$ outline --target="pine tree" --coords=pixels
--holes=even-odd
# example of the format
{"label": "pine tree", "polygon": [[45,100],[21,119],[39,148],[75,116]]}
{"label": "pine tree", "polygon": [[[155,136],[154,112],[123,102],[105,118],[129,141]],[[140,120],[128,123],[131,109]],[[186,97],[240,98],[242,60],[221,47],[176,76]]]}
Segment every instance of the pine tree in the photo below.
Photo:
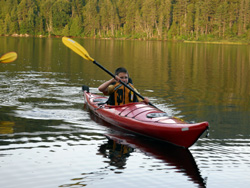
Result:
{"label": "pine tree", "polygon": [[218,31],[219,37],[223,37],[224,39],[226,28],[226,23],[228,23],[228,15],[227,17],[228,11],[228,6],[227,2],[223,2],[225,3],[220,4],[218,8],[216,10],[216,14],[215,16],[216,20],[216,24],[218,27]]}
{"label": "pine tree", "polygon": [[156,10],[155,1],[153,0],[145,0],[144,2],[143,0],[141,12],[142,12],[142,20],[143,32],[146,33],[147,39],[152,38],[153,36],[154,28],[156,21]]}
{"label": "pine tree", "polygon": [[170,28],[172,20],[172,7],[171,0],[161,0],[160,3],[158,11],[157,10],[158,16],[158,34],[160,37],[161,38],[167,38],[167,34]]}
{"label": "pine tree", "polygon": [[95,37],[99,33],[100,29],[100,24],[98,12],[98,5],[97,0],[89,0],[83,8],[83,18],[84,34],[87,36],[93,36]]}
{"label": "pine tree", "polygon": [[55,35],[60,35],[62,30],[63,30],[65,26],[69,23],[71,16],[71,4],[66,0],[57,0],[52,6],[52,15],[53,15],[52,19],[53,27],[53,31]]}
{"label": "pine tree", "polygon": [[0,0],[0,35],[14,34],[49,35],[64,35],[96,37],[120,37],[152,39],[152,38],[163,39],[174,39],[207,40],[219,38],[230,39],[236,38],[250,41],[250,0],[152,0]]}
{"label": "pine tree", "polygon": [[71,19],[71,23],[69,31],[69,35],[72,36],[81,36],[81,34],[83,31],[83,27],[82,27],[83,25],[81,17],[77,16],[75,16],[75,17]]}
{"label": "pine tree", "polygon": [[41,15],[42,19],[41,19],[44,23],[45,27],[45,31],[47,32],[49,36],[52,34],[53,30],[53,18],[52,7],[54,3],[54,1],[52,0],[45,0],[47,1],[42,1],[41,4]]}

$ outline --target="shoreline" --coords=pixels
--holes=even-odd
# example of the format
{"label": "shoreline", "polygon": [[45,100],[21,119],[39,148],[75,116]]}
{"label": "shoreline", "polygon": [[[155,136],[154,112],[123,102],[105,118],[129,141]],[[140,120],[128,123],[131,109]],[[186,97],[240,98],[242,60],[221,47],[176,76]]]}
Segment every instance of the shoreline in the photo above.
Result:
{"label": "shoreline", "polygon": [[[112,38],[106,37],[102,38],[90,37],[80,37],[72,36],[68,36],[66,37],[72,38],[89,39],[109,40],[132,40],[149,41],[163,41],[174,42],[191,43],[195,43],[212,44],[221,44],[238,45],[250,45],[250,42],[244,42],[240,41],[234,42],[225,40],[221,41],[198,41],[180,40],[162,40],[153,38],[151,39],[141,39],[123,38]],[[29,37],[46,38],[61,38],[64,36],[58,35],[38,35],[20,34],[12,34],[10,35],[0,35],[0,36],[9,37]]]}
{"label": "shoreline", "polygon": [[223,44],[238,45],[250,45],[250,43],[244,42],[238,42],[224,41],[186,41],[186,40],[182,42],[187,43],[197,43],[212,44]]}

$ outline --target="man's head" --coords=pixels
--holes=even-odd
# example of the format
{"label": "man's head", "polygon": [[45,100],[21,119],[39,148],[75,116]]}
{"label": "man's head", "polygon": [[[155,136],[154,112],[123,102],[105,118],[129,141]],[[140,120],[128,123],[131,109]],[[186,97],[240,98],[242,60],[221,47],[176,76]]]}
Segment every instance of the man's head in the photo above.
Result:
{"label": "man's head", "polygon": [[117,75],[122,72],[128,74],[128,72],[124,67],[120,67],[115,70],[115,75]]}
{"label": "man's head", "polygon": [[120,67],[116,69],[115,74],[116,75],[120,78],[122,82],[127,83],[128,83],[129,77],[128,71],[124,68],[122,67]]}

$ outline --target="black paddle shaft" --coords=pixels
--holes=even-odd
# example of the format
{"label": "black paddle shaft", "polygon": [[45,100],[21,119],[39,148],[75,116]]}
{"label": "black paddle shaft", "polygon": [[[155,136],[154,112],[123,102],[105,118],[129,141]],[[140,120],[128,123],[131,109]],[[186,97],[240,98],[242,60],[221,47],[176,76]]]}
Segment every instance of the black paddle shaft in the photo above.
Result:
{"label": "black paddle shaft", "polygon": [[[115,75],[111,72],[105,68],[100,64],[96,61],[94,59],[93,63],[99,67],[107,73],[114,78],[115,78]],[[127,84],[123,82],[120,80],[120,83],[129,89],[142,99],[144,100],[144,97],[137,92]],[[149,102],[150,105],[156,108],[157,108],[157,107],[153,105],[153,104]]]}

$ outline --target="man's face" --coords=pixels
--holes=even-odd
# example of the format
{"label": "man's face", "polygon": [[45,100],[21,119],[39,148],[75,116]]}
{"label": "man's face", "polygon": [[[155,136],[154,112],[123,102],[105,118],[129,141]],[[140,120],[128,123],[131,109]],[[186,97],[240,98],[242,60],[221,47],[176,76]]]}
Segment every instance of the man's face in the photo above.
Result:
{"label": "man's face", "polygon": [[129,78],[127,73],[124,73],[122,72],[118,74],[118,76],[121,80],[123,82],[127,84],[128,82],[128,78]]}

